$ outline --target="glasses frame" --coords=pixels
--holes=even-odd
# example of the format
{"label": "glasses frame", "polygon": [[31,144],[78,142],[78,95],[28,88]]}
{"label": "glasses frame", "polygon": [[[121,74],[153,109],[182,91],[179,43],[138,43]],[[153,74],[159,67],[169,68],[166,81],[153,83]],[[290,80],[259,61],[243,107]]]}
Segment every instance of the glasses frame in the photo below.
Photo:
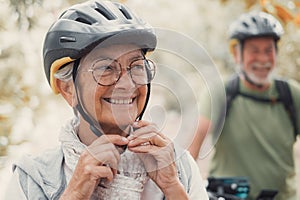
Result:
{"label": "glasses frame", "polygon": [[[116,59],[112,59],[106,58],[108,59],[99,59],[94,62],[91,68],[86,71],[93,73],[92,74],[93,78],[96,83],[101,86],[110,86],[114,85],[119,81],[122,76],[123,69],[121,64]],[[156,67],[155,63],[151,60],[146,58],[137,58],[139,59],[135,59],[132,61],[130,63],[125,69],[127,73],[128,74],[129,74],[132,81],[134,83],[137,85],[146,85],[150,83],[154,78],[156,73]],[[110,84],[104,84],[99,82],[95,75],[95,72],[94,65],[98,62],[102,60],[110,60],[118,64],[119,70],[115,71],[119,74],[118,75],[115,81]],[[140,61],[138,60],[142,60],[142,61],[147,63],[151,63],[152,64],[147,64],[146,68],[147,78],[148,79],[147,83],[143,84],[137,83],[133,78],[131,71],[132,67],[130,66],[135,62]],[[147,66],[149,66],[151,65],[154,67],[151,69],[147,68]],[[149,75],[150,73],[152,77],[151,76],[149,80],[148,74]]]}

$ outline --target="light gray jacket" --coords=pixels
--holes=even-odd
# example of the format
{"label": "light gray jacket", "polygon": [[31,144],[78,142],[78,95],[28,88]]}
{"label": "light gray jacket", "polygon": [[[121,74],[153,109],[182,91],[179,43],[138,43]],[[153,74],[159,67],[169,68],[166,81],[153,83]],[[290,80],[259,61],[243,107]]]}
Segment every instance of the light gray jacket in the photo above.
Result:
{"label": "light gray jacket", "polygon": [[[66,187],[66,180],[64,172],[64,155],[61,147],[53,150],[49,150],[40,156],[34,158],[30,156],[24,156],[23,158],[13,165],[13,170],[16,171],[19,176],[19,181],[22,189],[27,199],[59,199],[60,195],[62,194]],[[176,163],[178,171],[178,175],[188,194],[189,193],[190,187],[190,182],[192,175],[190,161],[188,158],[188,153],[183,150],[176,150],[178,159]],[[203,186],[199,185],[199,190]]]}
{"label": "light gray jacket", "polygon": [[[9,187],[10,195],[20,195],[18,198],[34,200],[47,199],[56,200],[61,196],[67,185],[67,174],[65,174],[65,168],[68,164],[75,167],[76,161],[70,157],[70,152],[73,153],[75,149],[80,151],[86,147],[80,142],[80,141],[76,133],[76,129],[77,125],[76,120],[73,119],[63,127],[60,136],[61,145],[57,148],[45,152],[39,156],[35,157],[29,156],[25,156],[13,165],[14,174],[12,183]],[[198,167],[196,163],[187,151],[175,145],[175,160],[177,167],[179,179],[187,192],[191,200],[203,199],[204,200],[208,199]],[[149,185],[145,184],[145,199],[157,200],[158,199],[163,199],[163,194],[155,184],[153,181],[149,181]]]}

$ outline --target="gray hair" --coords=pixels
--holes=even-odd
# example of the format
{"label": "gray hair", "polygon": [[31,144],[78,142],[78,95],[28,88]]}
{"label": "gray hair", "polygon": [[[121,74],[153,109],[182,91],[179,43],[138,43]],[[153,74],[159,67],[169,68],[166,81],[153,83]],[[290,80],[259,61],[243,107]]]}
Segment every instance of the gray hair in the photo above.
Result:
{"label": "gray hair", "polygon": [[54,75],[55,78],[60,80],[66,82],[70,81],[72,78],[72,74],[74,62],[70,62],[72,63],[69,63],[60,69],[55,72]]}
{"label": "gray hair", "polygon": [[[72,74],[73,70],[74,62],[70,62],[72,63],[69,63],[55,72],[54,75],[55,78],[60,80],[64,82],[67,82],[72,80]],[[73,111],[75,117],[73,122],[77,127],[80,122],[80,114],[76,108],[74,106]]]}

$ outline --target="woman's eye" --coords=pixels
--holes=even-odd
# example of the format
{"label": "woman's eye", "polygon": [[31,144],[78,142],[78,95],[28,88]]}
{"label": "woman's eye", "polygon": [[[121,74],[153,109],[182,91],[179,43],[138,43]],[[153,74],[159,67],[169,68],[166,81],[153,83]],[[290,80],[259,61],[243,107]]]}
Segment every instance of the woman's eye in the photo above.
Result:
{"label": "woman's eye", "polygon": [[103,69],[107,70],[105,71],[111,71],[115,69],[111,66],[104,66]]}
{"label": "woman's eye", "polygon": [[116,72],[116,68],[110,65],[106,65],[102,66],[98,66],[94,68],[94,73],[98,76],[106,76],[114,74]]}
{"label": "woman's eye", "polygon": [[144,70],[144,66],[142,65],[135,65],[131,67],[133,68],[131,69],[138,70]]}

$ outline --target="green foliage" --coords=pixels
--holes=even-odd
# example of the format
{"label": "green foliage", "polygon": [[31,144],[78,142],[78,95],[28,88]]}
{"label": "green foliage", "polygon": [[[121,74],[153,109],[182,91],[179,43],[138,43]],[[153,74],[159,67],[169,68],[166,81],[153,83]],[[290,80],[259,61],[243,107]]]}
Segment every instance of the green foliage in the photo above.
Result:
{"label": "green foliage", "polygon": [[83,1],[78,0],[60,1],[55,2],[47,0],[2,0],[0,10],[0,169],[3,165],[6,157],[9,152],[9,147],[25,142],[28,136],[34,132],[34,125],[38,119],[47,107],[47,100],[53,98],[50,88],[47,84],[43,75],[41,57],[42,42],[44,35],[51,24],[59,15],[60,9]]}
{"label": "green foliage", "polygon": [[44,0],[10,0],[10,5],[12,10],[12,14],[13,14],[16,16],[18,25],[20,29],[30,29],[34,25],[37,15],[36,17],[35,11],[35,7],[39,7],[42,5],[43,1]]}

